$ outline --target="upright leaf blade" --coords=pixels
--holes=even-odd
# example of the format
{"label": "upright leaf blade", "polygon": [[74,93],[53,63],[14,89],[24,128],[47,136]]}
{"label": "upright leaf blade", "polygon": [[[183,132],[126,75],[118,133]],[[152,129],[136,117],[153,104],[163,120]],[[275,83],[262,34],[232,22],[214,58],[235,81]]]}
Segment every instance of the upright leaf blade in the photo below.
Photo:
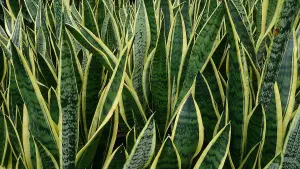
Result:
{"label": "upright leaf blade", "polygon": [[52,123],[50,114],[47,108],[44,100],[42,96],[36,80],[31,71],[25,58],[19,49],[12,44],[12,49],[13,63],[15,71],[16,80],[23,100],[27,106],[30,124],[31,134],[45,146],[55,158],[57,161],[58,157],[58,147],[57,140],[58,136],[54,129],[54,127]]}
{"label": "upright leaf blade", "polygon": [[172,169],[176,169],[181,168],[181,162],[180,157],[174,144],[171,138],[169,137],[167,137],[165,141],[163,143],[152,164],[151,169],[156,169],[154,168],[160,169],[167,168]]}
{"label": "upright leaf blade", "polygon": [[231,128],[230,124],[227,124],[224,128],[219,131],[218,133],[211,141],[204,150],[198,160],[194,167],[194,169],[198,169],[217,168],[221,168],[224,166],[225,160],[229,151],[229,147],[231,138]]}
{"label": "upright leaf blade", "polygon": [[188,98],[185,101],[182,107],[179,111],[177,115],[172,133],[172,138],[175,145],[177,149],[181,159],[181,167],[184,168],[188,167],[191,161],[199,152],[202,146],[204,138],[204,127],[203,127],[201,115],[197,104],[193,97],[189,94]]}
{"label": "upright leaf blade", "polygon": [[75,162],[77,149],[78,139],[78,124],[79,120],[77,103],[78,105],[78,97],[76,79],[73,65],[72,50],[72,46],[68,42],[69,38],[65,30],[62,31],[61,48],[60,58],[59,79],[59,90],[58,95],[60,96],[62,128],[61,131],[61,137],[62,141],[61,146],[62,151],[61,158],[62,162],[60,167],[67,169],[71,169],[75,168]]}
{"label": "upright leaf blade", "polygon": [[168,68],[166,52],[165,38],[163,25],[160,32],[160,33],[158,42],[156,48],[155,54],[154,54],[152,62],[152,72],[150,81],[151,83],[152,103],[153,107],[153,111],[156,112],[154,116],[154,120],[155,120],[158,126],[161,139],[164,135],[166,126],[168,122],[169,110],[169,93]]}
{"label": "upright leaf blade", "polygon": [[125,164],[126,160],[126,154],[127,154],[126,150],[124,146],[119,146],[112,154],[109,159],[109,163],[108,165],[104,165],[103,168],[104,169],[118,169],[123,168],[121,167]]}
{"label": "upright leaf blade", "polygon": [[123,167],[123,169],[135,169],[144,168],[148,166],[153,156],[155,148],[156,140],[156,136],[155,123],[152,116],[148,121],[138,137],[136,142],[126,162]]}
{"label": "upright leaf blade", "polygon": [[271,45],[271,50],[268,56],[265,67],[263,71],[260,87],[258,101],[264,105],[262,106],[267,106],[271,99],[272,90],[273,90],[274,83],[278,75],[283,56],[288,40],[291,30],[297,14],[297,10],[299,9],[300,4],[300,0],[285,0],[282,5],[282,8],[276,23],[275,28],[276,32],[274,34],[274,38]]}
{"label": "upright leaf blade", "polygon": [[[224,8],[225,10],[224,4],[220,4],[215,10],[212,15],[208,20],[200,32],[197,38],[194,46],[193,46],[190,58],[188,62],[188,66],[186,71],[186,75],[179,97],[177,101],[177,105],[179,104],[188,91],[192,85],[197,74],[197,72],[203,68],[209,60],[208,56],[212,48],[221,24],[220,20],[221,21],[223,17],[224,13]],[[204,41],[208,43],[203,43]]]}
{"label": "upright leaf blade", "polygon": [[132,78],[132,82],[134,87],[141,102],[143,102],[142,78],[142,74],[144,65],[144,58],[147,57],[150,43],[150,32],[148,18],[145,5],[143,0],[141,0],[141,2],[138,8],[137,16],[135,22],[135,34],[134,47],[133,58],[134,66]]}
{"label": "upright leaf blade", "polygon": [[290,126],[290,129],[286,137],[283,153],[283,162],[282,167],[283,169],[298,168],[300,167],[300,151],[299,147],[300,147],[299,143],[300,143],[299,139],[300,131],[300,106],[298,106],[297,112]]}

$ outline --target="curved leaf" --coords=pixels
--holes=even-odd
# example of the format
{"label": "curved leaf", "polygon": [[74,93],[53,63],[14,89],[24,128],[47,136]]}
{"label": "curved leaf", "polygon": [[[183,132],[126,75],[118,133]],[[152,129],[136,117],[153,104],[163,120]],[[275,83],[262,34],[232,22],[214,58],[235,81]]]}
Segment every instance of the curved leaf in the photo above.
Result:
{"label": "curved leaf", "polygon": [[283,151],[283,162],[282,167],[283,169],[298,168],[300,167],[300,151],[299,147],[300,147],[299,143],[300,143],[299,139],[300,133],[300,106],[298,106],[297,112],[290,126],[289,132],[288,133],[286,137],[285,143]]}
{"label": "curved leaf", "polygon": [[[108,86],[109,91],[105,91],[105,100],[101,103],[100,101],[96,109],[97,116],[93,116],[95,121],[90,130],[88,143],[77,153],[76,160],[76,169],[83,169],[90,166],[93,160],[94,159],[90,157],[95,155],[100,138],[101,140],[101,135],[108,122],[111,118],[119,100],[123,88],[124,82],[124,73],[126,69],[127,58],[125,50],[120,58],[116,68],[115,69]],[[100,103],[103,106],[99,106]],[[101,108],[103,110],[98,110]]]}
{"label": "curved leaf", "polygon": [[183,105],[179,111],[177,115],[174,123],[174,127],[172,133],[172,139],[176,147],[181,159],[181,168],[185,168],[188,167],[191,161],[199,152],[203,144],[204,136],[204,129],[201,116],[200,111],[196,102],[190,93],[188,97],[185,101]]}
{"label": "curved leaf", "polygon": [[47,108],[45,101],[42,96],[36,80],[31,71],[28,64],[20,50],[13,45],[12,44],[12,49],[13,63],[15,71],[15,75],[16,79],[23,101],[27,106],[30,124],[31,134],[44,145],[47,146],[46,147],[57,160],[58,158],[58,137],[53,125],[52,121],[51,116]]}
{"label": "curved leaf", "polygon": [[273,87],[276,79],[278,75],[283,56],[288,40],[290,34],[297,14],[297,10],[299,9],[300,4],[299,0],[285,0],[282,5],[281,11],[275,25],[274,37],[270,48],[271,48],[265,64],[266,64],[263,71],[258,98],[260,103],[264,106],[267,106],[271,99]]}
{"label": "curved leaf", "polygon": [[148,166],[154,154],[155,147],[156,141],[156,136],[155,123],[153,119],[153,116],[151,116],[137,139],[135,144],[126,162],[123,167],[123,169],[137,169],[144,168]]}
{"label": "curved leaf", "polygon": [[263,168],[266,169],[280,169],[282,167],[283,169],[287,168],[288,169],[290,168],[288,166],[284,167],[282,165],[282,155],[281,153],[279,154],[272,159],[266,166],[266,167]]}
{"label": "curved leaf", "polygon": [[[200,70],[206,65],[209,60],[208,56],[212,48],[217,35],[220,28],[221,22],[220,22],[222,19],[224,15],[224,8],[225,10],[224,4],[220,4],[215,10],[211,16],[205,24],[200,32],[192,49],[190,57],[188,61],[188,65],[185,78],[179,97],[177,101],[177,105],[179,104],[190,88],[191,87],[198,72]],[[207,43],[202,43],[205,41]]]}
{"label": "curved leaf", "polygon": [[125,147],[122,145],[118,147],[112,154],[109,159],[109,163],[108,165],[104,165],[103,169],[118,169],[123,168],[121,167],[125,164],[126,160],[126,157],[127,153]]}
{"label": "curved leaf", "polygon": [[165,141],[163,143],[152,164],[151,169],[162,169],[166,168],[171,169],[180,169],[181,167],[181,162],[180,157],[172,140],[170,137],[167,137]]}
{"label": "curved leaf", "polygon": [[231,138],[231,128],[230,124],[228,124],[222,129],[218,132],[218,133],[211,141],[204,150],[198,160],[194,167],[194,169],[198,169],[217,168],[222,168],[225,162],[225,160],[229,151],[229,147]]}

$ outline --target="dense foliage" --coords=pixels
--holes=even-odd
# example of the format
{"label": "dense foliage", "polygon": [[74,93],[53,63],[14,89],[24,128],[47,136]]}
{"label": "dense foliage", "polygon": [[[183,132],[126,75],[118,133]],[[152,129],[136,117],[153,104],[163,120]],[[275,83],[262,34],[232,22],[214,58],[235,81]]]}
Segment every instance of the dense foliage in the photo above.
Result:
{"label": "dense foliage", "polygon": [[128,0],[51,0],[7,0],[1,3],[0,18],[0,169],[132,169],[156,168],[161,169],[222,169],[300,169],[300,83],[299,78],[300,60],[300,0],[137,0],[133,3]]}

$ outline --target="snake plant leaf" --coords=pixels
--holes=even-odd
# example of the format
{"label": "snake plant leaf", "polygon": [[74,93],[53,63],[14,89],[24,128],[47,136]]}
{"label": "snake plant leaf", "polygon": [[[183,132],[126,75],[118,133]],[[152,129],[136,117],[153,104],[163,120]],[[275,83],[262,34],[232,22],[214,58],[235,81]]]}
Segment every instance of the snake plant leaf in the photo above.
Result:
{"label": "snake plant leaf", "polygon": [[[103,23],[105,19],[105,17],[108,15],[105,15],[105,12],[104,8],[105,10],[104,3],[101,1],[103,0],[98,0],[97,4],[95,6],[95,16],[98,26],[100,32],[100,28],[102,28]],[[102,38],[103,38],[102,34],[101,37]]]}
{"label": "snake plant leaf", "polygon": [[[41,29],[42,29],[45,36],[46,37],[50,36],[49,35],[48,30],[46,23],[46,21],[45,10],[44,5],[42,0],[39,0],[38,9],[35,21],[35,34],[37,35],[38,30]],[[47,40],[46,43],[48,43]]]}
{"label": "snake plant leaf", "polygon": [[183,47],[184,43],[187,43],[186,35],[184,35],[185,33],[184,23],[182,14],[179,9],[175,17],[175,21],[173,33],[170,50],[170,60],[171,76],[171,80],[172,82],[174,78],[176,83],[177,81],[177,79],[178,73],[180,69],[180,65],[183,55]]}
{"label": "snake plant leaf", "polygon": [[174,123],[174,127],[172,133],[172,139],[176,147],[181,159],[181,168],[185,168],[188,167],[191,161],[199,152],[203,144],[204,136],[204,129],[200,112],[199,108],[196,102],[190,93],[188,97],[185,101],[183,105],[179,111],[177,115]]}
{"label": "snake plant leaf", "polygon": [[112,108],[116,107],[115,105],[117,104],[123,89],[125,73],[127,61],[126,49],[122,52],[122,56],[118,66],[116,67],[112,76],[106,87],[106,88],[99,101],[97,105],[97,106],[90,129],[89,133],[89,137],[90,137],[94,134],[97,129],[101,124],[108,114],[110,114],[113,109]]}
{"label": "snake plant leaf", "polygon": [[165,168],[174,169],[180,169],[181,167],[181,162],[180,157],[172,140],[171,137],[167,137],[161,146],[161,147],[154,160],[151,166],[151,169],[156,169],[154,168],[161,169]]}
{"label": "snake plant leaf", "polygon": [[36,40],[36,45],[35,43],[36,48],[36,52],[42,55],[43,56],[47,55],[46,54],[46,40],[42,29],[40,27],[37,31]]}
{"label": "snake plant leaf", "polygon": [[19,135],[15,125],[14,124],[8,116],[5,116],[5,120],[4,124],[6,124],[7,131],[8,135],[8,138],[10,142],[13,154],[17,156],[21,154],[23,151],[22,145],[21,143],[21,139]]}
{"label": "snake plant leaf", "polygon": [[190,36],[192,32],[192,23],[191,18],[189,14],[189,1],[185,0],[180,0],[181,3],[183,3],[182,12],[182,14],[186,30],[186,34],[187,40],[188,41],[190,40]]}
{"label": "snake plant leaf", "polygon": [[90,4],[88,1],[83,1],[82,6],[83,4],[82,10],[83,8],[82,13],[82,17],[83,25],[91,31],[94,35],[98,37],[100,36],[97,22]]}
{"label": "snake plant leaf", "polygon": [[203,123],[205,130],[205,141],[209,142],[213,137],[213,132],[218,120],[218,116],[215,110],[213,95],[212,94],[209,86],[204,76],[199,72],[196,78],[195,93],[195,99],[199,107],[203,121]]}
{"label": "snake plant leaf", "polygon": [[101,37],[104,38],[106,37],[107,29],[108,29],[109,21],[110,17],[107,15],[106,15],[103,21],[101,29]]}
{"label": "snake plant leaf", "polygon": [[15,16],[13,17],[17,17],[18,13],[19,13],[20,9],[21,6],[19,1],[11,0],[13,1],[7,0],[6,1],[6,5],[11,13]]}
{"label": "snake plant leaf", "polygon": [[14,27],[11,40],[12,40],[12,41],[17,47],[21,47],[22,41],[21,28],[22,30],[21,26],[23,19],[22,20],[22,15],[20,12],[17,18],[17,20]]}
{"label": "snake plant leaf", "polygon": [[37,141],[35,141],[36,145],[37,150],[38,148],[39,153],[42,163],[43,168],[55,169],[59,169],[59,165],[58,164],[53,156],[46,147]]}
{"label": "snake plant leaf", "polygon": [[106,10],[107,10],[107,13],[110,18],[110,20],[111,24],[108,26],[111,26],[111,28],[107,30],[109,31],[115,36],[109,36],[114,38],[114,42],[115,46],[118,51],[121,51],[122,47],[123,48],[122,46],[119,27],[116,19],[115,18],[113,11],[114,9],[114,4],[110,1],[102,0]]}
{"label": "snake plant leaf", "polygon": [[46,147],[57,160],[58,158],[58,151],[57,138],[58,138],[57,134],[54,130],[54,127],[52,123],[50,114],[46,106],[45,101],[42,96],[36,80],[32,73],[26,60],[24,56],[19,49],[15,47],[15,45],[11,43],[12,50],[12,54],[13,58],[12,57],[14,67],[16,80],[23,100],[26,105],[28,110],[31,132],[32,135],[44,145],[47,146]]}
{"label": "snake plant leaf", "polygon": [[[101,138],[106,138],[104,139],[100,139],[98,144],[97,151],[95,155],[95,157],[96,157],[93,162],[93,167],[100,168],[106,165],[109,161],[108,161],[110,156],[112,155],[114,146],[115,146],[117,135],[119,123],[119,114],[118,110],[120,109],[116,109],[114,115],[114,120],[110,120],[104,127],[102,130]],[[125,161],[123,164],[124,165]]]}
{"label": "snake plant leaf", "polygon": [[23,101],[17,85],[16,78],[14,74],[14,67],[10,65],[9,66],[10,70],[9,75],[9,88],[10,86],[9,95],[9,101],[10,107],[9,105],[10,111],[10,112],[12,115],[15,114],[16,110],[16,107],[18,107],[20,111],[21,110],[23,103]]}
{"label": "snake plant leaf", "polygon": [[152,115],[147,122],[143,129],[139,135],[133,148],[132,149],[130,154],[123,167],[123,169],[135,169],[144,168],[148,166],[150,162],[153,157],[156,143],[156,134],[155,123],[153,119],[153,115]]}
{"label": "snake plant leaf", "polygon": [[[242,63],[242,57],[239,48],[237,44],[237,38],[234,33],[233,24],[231,22],[231,26],[227,24],[228,38],[230,46],[229,53],[229,74],[227,88],[228,110],[228,118],[231,122],[232,129],[230,153],[235,166],[239,166],[242,161],[242,157],[244,152],[243,148],[245,139],[244,135],[244,131],[246,115],[247,109],[246,108],[249,103],[247,101],[247,97],[246,93],[248,89],[246,86],[247,84],[245,74],[243,73],[244,69],[244,65]],[[230,20],[225,20],[228,21]]]}
{"label": "snake plant leaf", "polygon": [[265,166],[268,162],[272,160],[272,159],[282,148],[282,142],[284,138],[285,137],[281,134],[283,133],[282,114],[280,96],[278,88],[278,87],[277,83],[274,87],[274,90],[272,94],[272,99],[267,108],[265,108],[266,116],[266,131],[263,149],[262,152],[262,157],[261,162],[262,160],[262,166]]}
{"label": "snake plant leaf", "polygon": [[4,85],[3,84],[3,82],[7,73],[7,61],[1,48],[0,51],[0,86]]}
{"label": "snake plant leaf", "polygon": [[[225,94],[220,77],[218,69],[216,66],[215,62],[212,60],[210,60],[210,61],[205,68],[202,73],[207,81],[208,84],[210,89],[213,96],[214,102],[215,102],[219,112],[222,112],[223,108],[223,106],[225,99]],[[225,124],[224,125],[225,127]]]}
{"label": "snake plant leaf", "polygon": [[278,13],[278,9],[279,9],[282,2],[283,1],[277,0],[268,0],[267,3],[267,5],[264,4],[267,2],[263,1],[262,11],[263,10],[264,17],[263,19],[265,20],[263,24],[264,28],[264,29],[266,32],[261,32],[263,33],[267,33],[268,29],[269,31],[274,25],[275,20],[277,19]]}
{"label": "snake plant leaf", "polygon": [[259,143],[255,145],[249,152],[246,156],[243,161],[239,167],[239,169],[245,168],[254,169],[255,169],[259,162],[258,163],[259,158],[258,160],[260,153],[260,148],[261,143]]}
{"label": "snake plant leaf", "polygon": [[149,22],[151,38],[149,49],[149,51],[152,51],[153,48],[155,48],[157,40],[157,29],[156,20],[156,16],[153,0],[144,0],[145,5],[146,9]]}
{"label": "snake plant leaf", "polygon": [[36,154],[33,152],[35,152],[34,143],[33,145],[34,141],[33,138],[29,131],[29,117],[28,112],[25,104],[23,108],[22,133],[22,143],[24,151],[24,160],[25,160],[28,167],[28,168],[32,168],[36,167]]}
{"label": "snake plant leaf", "polygon": [[38,52],[36,57],[37,59],[37,63],[38,63],[36,67],[37,67],[39,75],[38,78],[39,81],[44,83],[45,84],[50,87],[56,87],[57,85],[57,76],[56,69],[55,69],[53,64],[51,60],[50,62],[50,58],[46,58],[48,57],[44,55],[44,56],[39,53]]}
{"label": "snake plant leaf", "polygon": [[146,123],[147,119],[144,111],[141,104],[138,100],[138,99],[137,95],[134,95],[134,89],[130,87],[125,84],[124,87],[122,95],[123,101],[124,99],[124,104],[126,117],[128,122],[132,127],[135,126],[136,131],[139,133],[143,128]]}
{"label": "snake plant leaf", "polygon": [[4,7],[4,4],[1,4],[2,9],[1,11],[3,12],[4,16],[4,25],[5,31],[10,38],[11,36],[13,31],[15,20],[14,16]]}
{"label": "snake plant leaf", "polygon": [[[63,11],[62,13],[63,9],[63,1],[58,0],[54,0],[53,3],[54,15],[56,24],[55,27],[56,25],[56,30],[55,34],[57,38],[59,38],[63,22],[62,24]],[[28,0],[26,1],[30,1],[32,0]]]}
{"label": "snake plant leaf", "polygon": [[107,89],[104,94],[103,98],[98,102],[97,108],[90,131],[89,136],[89,140],[87,144],[77,153],[76,160],[76,169],[83,169],[91,165],[93,159],[90,157],[95,155],[99,141],[100,141],[102,132],[110,119],[114,121],[116,120],[111,118],[113,113],[117,106],[123,88],[124,82],[124,73],[126,69],[127,58],[125,50],[119,60],[109,83]]}
{"label": "snake plant leaf", "polygon": [[274,33],[274,37],[272,41],[270,52],[266,61],[262,76],[259,93],[259,102],[263,104],[263,106],[267,106],[271,99],[274,83],[278,75],[283,56],[292,28],[294,22],[297,14],[297,8],[299,10],[300,2],[296,0],[285,0],[282,5],[282,7],[277,20],[275,26],[276,33]]}
{"label": "snake plant leaf", "polygon": [[131,152],[132,149],[135,144],[136,140],[136,130],[134,126],[126,135],[126,150],[129,152]]}
{"label": "snake plant leaf", "polygon": [[37,1],[33,0],[24,0],[24,3],[26,7],[30,17],[33,22],[35,21],[38,9]]}
{"label": "snake plant leaf", "polygon": [[58,100],[57,93],[54,88],[50,88],[48,92],[48,96],[49,112],[51,113],[51,117],[53,121],[57,124],[58,124],[59,120],[59,116],[60,116]]}
{"label": "snake plant leaf", "polygon": [[160,7],[162,11],[164,19],[164,23],[163,23],[165,28],[164,33],[166,37],[168,35],[171,28],[171,20],[173,19],[172,17],[173,13],[172,8],[173,8],[170,0],[163,0],[165,1],[160,1]]}
{"label": "snake plant leaf", "polygon": [[115,51],[115,53],[118,53],[119,51],[118,45],[122,45],[122,43],[118,43],[117,38],[118,37],[115,37],[120,35],[116,35],[115,31],[113,30],[116,29],[118,30],[118,27],[117,29],[115,25],[114,27],[114,21],[112,19],[111,15],[107,15],[109,19],[106,26],[107,26],[106,29],[105,35],[104,37],[104,41],[105,43],[111,51]]}
{"label": "snake plant leaf", "polygon": [[[246,150],[246,154],[248,154],[253,147],[259,142],[263,140],[264,140],[266,129],[266,117],[265,112],[262,106],[261,105],[257,105],[252,112],[248,116],[247,134],[247,141]],[[268,144],[267,142],[266,144]]]}
{"label": "snake plant leaf", "polygon": [[146,63],[145,61],[144,67],[142,79],[142,84],[144,97],[147,104],[148,105],[150,105],[151,98],[150,85],[151,87],[150,83],[151,85],[150,79],[151,81],[150,77],[151,71],[151,65],[154,55],[155,57],[156,52],[156,48],[152,50],[152,51],[147,58]]}
{"label": "snake plant leaf", "polygon": [[104,169],[118,169],[122,168],[126,161],[126,157],[127,153],[125,147],[122,145],[117,148],[116,149],[109,158],[109,163],[108,165],[104,165],[103,168]]}
{"label": "snake plant leaf", "polygon": [[164,135],[169,116],[169,96],[170,90],[169,92],[168,71],[168,66],[166,52],[165,38],[164,31],[164,26],[162,25],[155,53],[153,57],[152,63],[150,84],[151,86],[152,99],[153,111],[155,112],[154,117],[154,119],[159,129],[159,133],[162,138]]}
{"label": "snake plant leaf", "polygon": [[218,132],[218,133],[210,142],[203,151],[197,162],[194,167],[194,169],[198,169],[215,168],[223,168],[227,155],[229,151],[229,147],[231,139],[231,126],[232,125],[228,124],[223,128]]}
{"label": "snake plant leaf", "polygon": [[255,23],[254,21],[256,27],[256,31],[254,35],[254,39],[256,43],[261,33],[262,21],[262,1],[264,0],[260,0],[256,2],[254,7],[255,17],[256,18]]}
{"label": "snake plant leaf", "polygon": [[[193,46],[190,57],[188,61],[188,67],[187,67],[185,79],[178,99],[177,102],[180,102],[192,85],[196,76],[198,72],[198,70],[200,70],[206,65],[209,60],[208,56],[210,52],[213,47],[213,43],[215,40],[219,30],[221,24],[220,20],[221,21],[224,15],[224,10],[225,8],[223,4],[220,4],[215,10],[211,16],[205,24],[196,39],[195,45]],[[208,43],[203,43],[204,41]]]}
{"label": "snake plant leaf", "polygon": [[84,123],[86,123],[84,127],[88,129],[90,128],[95,111],[98,103],[99,97],[99,90],[100,92],[102,82],[101,82],[103,77],[102,72],[102,66],[98,59],[94,58],[98,56],[88,56],[88,60],[85,69],[82,86],[82,110]]}
{"label": "snake plant leaf", "polygon": [[2,111],[2,107],[0,107],[0,134],[2,138],[0,141],[0,159],[1,163],[0,164],[1,164],[5,157],[4,158],[5,149],[6,145],[7,147],[7,130],[5,122],[5,118],[4,111]]}
{"label": "snake plant leaf", "polygon": [[61,156],[62,160],[62,167],[72,169],[70,168],[75,168],[75,162],[78,140],[77,141],[78,133],[78,106],[77,108],[78,97],[76,79],[74,70],[73,63],[74,58],[72,58],[72,46],[69,42],[68,36],[65,30],[62,30],[61,48],[60,59],[60,65],[58,79],[59,88],[58,93],[61,106],[61,115],[62,125],[61,134],[62,140],[61,144],[62,152]]}
{"label": "snake plant leaf", "polygon": [[[288,110],[289,104],[294,97],[295,97],[296,87],[296,69],[297,65],[296,63],[296,59],[294,55],[294,48],[295,50],[294,43],[294,33],[291,33],[284,52],[282,61],[277,79],[277,83],[279,88],[281,103],[283,111],[283,116],[285,116],[287,112],[288,111],[289,111],[287,115],[288,117],[290,113],[290,110]],[[300,34],[300,26],[298,26],[297,31],[296,29],[295,35],[297,38]]]}
{"label": "snake plant leaf", "polygon": [[25,163],[23,159],[22,161],[22,156],[20,155],[17,159],[16,163],[15,168],[20,169],[26,169],[25,165],[23,164]]}
{"label": "snake plant leaf", "polygon": [[290,128],[287,134],[283,150],[283,162],[282,167],[283,169],[298,168],[300,167],[299,159],[299,143],[300,125],[300,107],[298,106],[297,112],[290,126]]}
{"label": "snake plant leaf", "polygon": [[[107,139],[100,139],[102,138],[102,134],[105,132],[107,132],[107,129],[110,129],[113,123],[117,123],[117,117],[118,117],[117,113],[113,113],[109,114],[102,124],[99,127],[95,133],[88,141],[80,150],[77,154],[76,157],[76,169],[84,169],[88,167],[90,167],[94,160],[94,158],[90,158],[96,156],[98,152],[100,140],[102,140],[102,142],[104,142],[108,140],[111,141],[109,140],[111,139],[106,137],[110,137],[105,133],[104,135],[106,138]],[[102,151],[105,151],[102,153],[106,153],[106,149]],[[115,106],[112,108],[114,109],[117,107]],[[97,158],[98,162],[101,160],[102,162],[102,159],[98,160]],[[106,146],[108,145],[104,145],[102,146]],[[113,116],[114,114],[114,118]]]}
{"label": "snake plant leaf", "polygon": [[282,164],[282,154],[280,153],[272,159],[264,168],[265,169],[277,169],[284,168],[282,169],[288,168],[289,168],[289,167]]}
{"label": "snake plant leaf", "polygon": [[147,56],[150,43],[150,27],[149,25],[147,13],[145,5],[144,0],[141,0],[141,2],[138,9],[137,16],[135,22],[135,33],[133,58],[134,66],[132,78],[132,82],[136,92],[141,102],[143,102],[142,78],[143,69],[144,65],[144,60]]}
{"label": "snake plant leaf", "polygon": [[241,41],[250,54],[253,62],[256,63],[256,55],[254,46],[254,42],[250,28],[250,25],[246,15],[241,1],[237,0],[236,1],[230,0],[226,1],[225,0],[228,15],[233,22],[234,24],[235,29]]}
{"label": "snake plant leaf", "polygon": [[113,70],[112,65],[114,65],[117,63],[117,59],[109,49],[102,41],[102,40],[94,36],[93,33],[88,30],[83,26],[79,24],[78,25],[79,29],[76,28],[71,25],[67,24],[66,23],[66,27],[77,41],[84,47],[95,54],[97,56],[96,58],[100,60],[101,64],[102,62],[106,68],[110,71],[112,71]]}

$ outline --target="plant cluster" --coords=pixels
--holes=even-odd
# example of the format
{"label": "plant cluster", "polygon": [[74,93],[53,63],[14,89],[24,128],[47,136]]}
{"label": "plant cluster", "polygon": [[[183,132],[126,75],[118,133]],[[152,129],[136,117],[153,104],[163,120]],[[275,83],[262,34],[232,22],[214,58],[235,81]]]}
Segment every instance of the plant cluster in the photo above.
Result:
{"label": "plant cluster", "polygon": [[300,169],[300,86],[298,69],[300,68],[300,0],[137,0],[133,2],[126,0],[8,0],[1,2],[0,15],[0,169],[145,169],[199,169]]}

